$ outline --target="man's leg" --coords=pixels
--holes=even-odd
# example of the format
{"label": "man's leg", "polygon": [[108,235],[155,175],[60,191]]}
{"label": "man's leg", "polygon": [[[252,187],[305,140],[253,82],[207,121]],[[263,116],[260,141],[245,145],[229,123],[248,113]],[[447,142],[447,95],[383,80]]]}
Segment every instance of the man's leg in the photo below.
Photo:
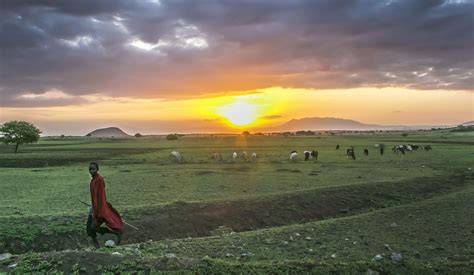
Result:
{"label": "man's leg", "polygon": [[93,221],[92,215],[93,214],[89,213],[87,222],[86,227],[86,229],[87,235],[91,237],[93,241],[95,247],[99,249],[100,245],[97,239],[96,228]]}
{"label": "man's leg", "polygon": [[101,227],[103,226],[96,227],[98,226],[93,225],[95,229],[95,233],[96,232],[102,235],[108,233],[116,235],[117,239],[117,245],[120,245],[122,237],[122,232],[118,231],[111,230],[111,229],[107,227]]}

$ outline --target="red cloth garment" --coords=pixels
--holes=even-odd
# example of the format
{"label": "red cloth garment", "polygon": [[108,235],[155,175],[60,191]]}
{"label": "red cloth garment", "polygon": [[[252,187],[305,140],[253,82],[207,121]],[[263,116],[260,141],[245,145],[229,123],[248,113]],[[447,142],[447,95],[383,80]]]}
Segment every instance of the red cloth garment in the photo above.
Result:
{"label": "red cloth garment", "polygon": [[94,223],[98,226],[105,222],[107,226],[114,231],[123,232],[123,222],[121,217],[117,210],[113,208],[111,204],[107,202],[106,198],[105,187],[105,183],[103,177],[98,174],[93,177],[90,183],[91,201],[92,202],[93,218]]}

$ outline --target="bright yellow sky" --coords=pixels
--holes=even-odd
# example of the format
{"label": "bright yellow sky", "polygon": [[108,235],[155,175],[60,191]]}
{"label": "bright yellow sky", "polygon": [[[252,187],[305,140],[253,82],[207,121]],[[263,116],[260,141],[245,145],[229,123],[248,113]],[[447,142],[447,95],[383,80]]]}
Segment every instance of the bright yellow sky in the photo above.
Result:
{"label": "bright yellow sky", "polygon": [[[169,101],[154,99],[116,98],[95,95],[84,96],[90,103],[65,107],[33,108],[3,108],[1,112],[2,120],[20,119],[42,124],[57,122],[80,122],[95,128],[98,122],[116,125],[123,123],[129,125],[146,121],[151,122],[140,131],[152,133],[160,130],[159,121],[175,121],[180,133],[185,125],[178,125],[184,121],[213,121],[230,130],[252,129],[257,130],[263,127],[277,126],[291,119],[317,116],[322,117],[334,117],[351,119],[370,124],[392,125],[455,124],[474,119],[474,93],[466,91],[426,91],[395,88],[363,88],[339,90],[322,90],[288,89],[275,87],[261,90],[232,93],[225,96]],[[141,130],[138,126],[132,129]],[[208,130],[213,131],[212,126]]]}

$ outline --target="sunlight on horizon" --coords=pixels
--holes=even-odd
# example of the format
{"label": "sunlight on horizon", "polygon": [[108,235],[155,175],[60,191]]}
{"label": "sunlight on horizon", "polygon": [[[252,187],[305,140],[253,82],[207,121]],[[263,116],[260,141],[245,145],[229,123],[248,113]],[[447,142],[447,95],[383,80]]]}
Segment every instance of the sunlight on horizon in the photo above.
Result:
{"label": "sunlight on horizon", "polygon": [[231,126],[242,127],[257,123],[260,116],[259,113],[261,106],[257,104],[253,103],[246,102],[238,98],[235,102],[221,106],[217,107],[217,114],[223,117]]}

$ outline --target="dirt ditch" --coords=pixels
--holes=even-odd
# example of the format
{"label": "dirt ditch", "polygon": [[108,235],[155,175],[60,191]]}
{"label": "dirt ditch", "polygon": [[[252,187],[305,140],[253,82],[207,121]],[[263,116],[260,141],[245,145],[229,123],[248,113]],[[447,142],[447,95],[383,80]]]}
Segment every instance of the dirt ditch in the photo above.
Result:
{"label": "dirt ditch", "polygon": [[[124,233],[123,244],[139,243],[146,241],[189,237],[208,236],[213,234],[218,227],[224,226],[238,232],[332,218],[342,216],[353,215],[379,208],[394,206],[424,199],[448,192],[457,190],[468,183],[472,183],[472,176],[467,174],[460,174],[455,176],[431,178],[425,177],[406,181],[391,183],[372,183],[314,190],[266,197],[225,202],[199,203],[179,203],[155,209],[149,209],[133,213],[124,213],[128,222],[138,227],[139,231],[126,226]],[[73,232],[68,232],[53,234],[36,235],[32,240],[23,240],[20,235],[16,238],[10,237],[0,237],[1,249],[0,253],[6,252],[19,254],[31,251],[39,252],[80,248],[90,246],[90,242],[85,233],[85,223],[83,228],[78,228]],[[114,237],[106,235],[100,239],[104,241]],[[48,219],[38,222],[48,224]],[[81,220],[86,217],[77,217]]]}

